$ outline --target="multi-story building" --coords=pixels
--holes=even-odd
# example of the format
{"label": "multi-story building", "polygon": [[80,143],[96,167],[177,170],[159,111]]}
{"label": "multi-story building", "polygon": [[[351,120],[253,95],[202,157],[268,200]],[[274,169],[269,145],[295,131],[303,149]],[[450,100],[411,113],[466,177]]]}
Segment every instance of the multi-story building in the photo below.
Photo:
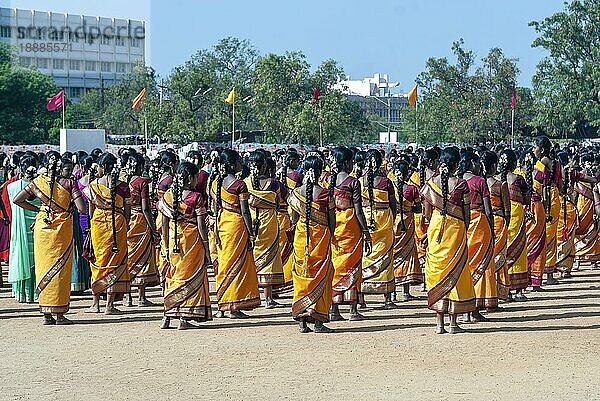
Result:
{"label": "multi-story building", "polygon": [[340,90],[352,101],[357,102],[367,115],[383,122],[395,124],[401,122],[401,118],[402,110],[408,106],[408,100],[405,94],[392,93],[392,89],[398,87],[398,82],[390,82],[387,74],[374,74],[374,76],[360,80],[353,80],[349,77],[339,82],[335,87]]}
{"label": "multi-story building", "polygon": [[0,41],[12,44],[18,56],[18,62],[24,66],[34,66],[41,72],[52,76],[58,85],[65,89],[66,94],[71,100],[76,101],[89,90],[110,86],[129,73],[136,64],[145,62],[145,45],[146,29],[144,21],[79,15],[0,7]]}

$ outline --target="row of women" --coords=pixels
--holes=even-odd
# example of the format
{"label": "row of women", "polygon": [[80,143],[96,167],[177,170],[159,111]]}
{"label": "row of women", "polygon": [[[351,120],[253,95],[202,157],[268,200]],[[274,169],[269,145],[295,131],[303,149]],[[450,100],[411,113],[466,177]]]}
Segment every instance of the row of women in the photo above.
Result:
{"label": "row of women", "polygon": [[138,287],[138,306],[154,305],[145,296],[146,287],[161,285],[164,293],[164,317],[160,327],[169,328],[171,318],[179,319],[179,329],[194,327],[191,321],[201,322],[213,319],[209,289],[209,268],[215,273],[217,312],[213,317],[246,318],[245,312],[260,306],[263,289],[266,309],[281,307],[276,298],[293,290],[292,316],[299,322],[300,332],[332,332],[324,323],[341,320],[340,305],[350,305],[350,320],[363,320],[360,310],[366,308],[365,294],[380,294],[386,308],[396,308],[396,288],[402,288],[402,301],[411,300],[410,285],[426,283],[429,308],[437,312],[437,334],[445,333],[444,315],[450,315],[449,333],[462,333],[456,317],[475,322],[487,320],[481,313],[497,310],[499,301],[526,301],[525,288],[541,291],[544,274],[548,285],[556,283],[555,272],[567,279],[578,264],[600,261],[597,219],[600,194],[596,180],[598,163],[593,154],[569,147],[562,151],[542,135],[533,146],[516,151],[509,148],[434,148],[385,153],[374,149],[366,152],[341,146],[329,150],[308,152],[304,157],[293,149],[272,154],[260,148],[243,157],[232,149],[215,149],[204,158],[193,150],[182,163],[173,151],[164,151],[157,160],[150,161],[130,148],[116,156],[96,150],[91,155],[49,152],[42,162],[37,154],[15,154],[4,170],[2,213],[10,227],[9,279],[18,302],[38,302],[46,324],[71,324],[64,314],[68,311],[71,292],[92,291],[93,303],[87,312],[100,313],[100,299],[106,297],[105,314],[119,314],[115,301],[132,306],[131,287]]}

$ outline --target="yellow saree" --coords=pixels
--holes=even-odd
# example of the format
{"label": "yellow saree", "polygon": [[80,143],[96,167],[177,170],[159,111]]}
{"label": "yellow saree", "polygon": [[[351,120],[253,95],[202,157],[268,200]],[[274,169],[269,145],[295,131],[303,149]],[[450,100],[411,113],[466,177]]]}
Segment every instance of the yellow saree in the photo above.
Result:
{"label": "yellow saree", "polygon": [[[115,196],[115,213],[116,242],[117,248],[113,250],[112,218],[113,212],[111,206],[111,193],[110,189],[94,180],[85,190],[89,201],[93,203],[95,207],[90,223],[90,233],[96,261],[90,264],[92,275],[92,294],[110,293],[130,293],[130,280],[127,259],[128,252],[127,241],[127,224],[124,214],[124,207],[126,199],[118,190]],[[124,182],[118,185],[126,185]]]}
{"label": "yellow saree", "polygon": [[[427,245],[427,234],[428,226],[422,217],[422,213],[414,213],[415,231],[415,242],[417,251],[417,255],[420,265],[423,266],[425,262],[426,251]],[[420,175],[415,171],[412,175],[410,181],[421,191]]]}
{"label": "yellow saree", "polygon": [[[40,312],[46,314],[66,313],[69,309],[71,285],[72,263],[74,254],[73,229],[73,218],[69,209],[73,194],[56,181],[54,185],[50,213],[50,224],[46,220],[50,196],[50,180],[48,176],[42,175],[32,181],[25,189],[29,194],[38,198],[42,204],[36,218],[34,234],[35,264],[35,273],[37,281],[37,290]],[[80,196],[78,189],[73,196]]]}
{"label": "yellow saree", "polygon": [[353,304],[358,302],[362,278],[363,237],[361,228],[355,213],[353,196],[359,188],[359,184],[355,177],[348,177],[338,186],[334,190],[334,199],[336,210],[336,226],[332,241],[331,249],[334,272],[332,284],[333,298],[333,304]]}
{"label": "yellow saree", "polygon": [[[260,300],[257,273],[252,251],[249,248],[249,235],[241,214],[240,201],[248,199],[249,195],[245,182],[235,180],[228,189],[221,187],[221,202],[215,227],[216,231],[216,242],[219,262],[216,277],[218,307],[220,311],[231,311],[252,310],[260,305]],[[213,197],[216,201],[217,182],[214,182],[211,191]]]}
{"label": "yellow saree", "polygon": [[508,299],[510,288],[510,277],[508,272],[507,255],[507,249],[508,231],[504,214],[505,210],[502,199],[502,181],[497,181],[490,188],[490,199],[494,216],[494,261],[496,270],[497,290],[497,295],[499,299],[504,300]]}
{"label": "yellow saree", "polygon": [[266,188],[258,189],[254,189],[250,177],[245,180],[249,193],[249,204],[251,211],[251,218],[256,219],[258,209],[258,222],[259,220],[258,233],[253,250],[254,259],[256,267],[259,286],[263,287],[284,284],[284,279],[283,266],[279,248],[280,238],[279,223],[277,213],[279,195],[279,191],[271,190],[271,180],[266,184]]}
{"label": "yellow saree", "polygon": [[575,242],[575,261],[582,262],[592,263],[600,260],[600,249],[599,228],[595,218],[595,205],[593,189],[593,184],[582,182],[577,182],[574,187],[575,191],[578,195],[577,200],[577,209],[579,217],[579,225],[575,233],[576,237]]}
{"label": "yellow saree", "polygon": [[388,294],[395,291],[395,282],[393,260],[394,230],[394,219],[389,203],[389,196],[387,191],[373,187],[373,207],[370,206],[368,190],[367,185],[362,185],[362,198],[363,208],[368,224],[373,218],[374,222],[374,227],[370,227],[373,246],[372,251],[369,255],[363,254],[363,266],[362,273],[363,277],[362,288],[362,293],[369,294]]}
{"label": "yellow saree", "polygon": [[142,191],[144,196],[147,197],[147,185],[144,178],[140,177],[135,177],[131,180],[130,187],[132,198],[131,215],[127,234],[128,256],[128,269],[130,276],[132,286],[151,286],[158,285],[159,279],[155,258],[155,247],[150,228],[142,210],[141,201]]}
{"label": "yellow saree", "polygon": [[[404,220],[404,227],[399,209],[394,224],[394,272],[395,280],[397,285],[410,284],[419,284],[423,282],[423,276],[422,267],[419,260],[417,250],[415,228],[415,213],[413,213],[414,200],[419,197],[418,190],[414,185],[409,185],[404,188],[403,200],[402,205],[398,204],[398,209],[402,208]],[[398,192],[398,187],[395,183],[395,188],[397,199],[400,199]]]}
{"label": "yellow saree", "polygon": [[200,194],[192,192],[178,205],[177,240],[178,253],[173,252],[175,245],[175,230],[173,193],[170,188],[159,203],[159,208],[163,216],[170,219],[169,230],[169,238],[164,242],[168,248],[169,262],[169,268],[165,276],[164,309],[164,316],[173,317],[186,317],[201,321],[212,320],[206,253],[197,225],[197,216],[205,217],[206,213]]}
{"label": "yellow saree", "polygon": [[[332,279],[334,271],[331,256],[331,235],[328,225],[327,208],[334,208],[333,204],[327,202],[327,196],[312,202],[311,206],[309,225],[309,232],[307,232],[306,215],[306,199],[296,188],[289,196],[288,200],[289,206],[301,216],[296,226],[294,242],[294,264],[292,272],[293,278],[294,294],[292,308],[292,315],[295,319],[304,318],[309,318],[315,321],[329,322],[329,311],[332,304]],[[328,191],[323,190],[321,194],[328,195]],[[307,248],[307,235],[310,240]]]}
{"label": "yellow saree", "polygon": [[509,184],[509,190],[511,202],[511,218],[508,226],[506,259],[510,281],[510,289],[515,290],[521,290],[527,287],[529,283],[529,276],[527,256],[527,233],[523,190],[526,185],[522,177],[518,177],[513,184]]}
{"label": "yellow saree", "polygon": [[[447,215],[443,216],[441,213],[443,201],[441,189],[431,180],[422,189],[423,199],[432,206],[433,210],[428,228],[427,235],[430,240],[427,249],[425,269],[425,275],[428,292],[428,308],[440,313],[457,314],[470,312],[475,310],[475,294],[471,275],[468,266],[467,236],[462,207],[448,200],[447,205]],[[468,188],[465,181],[460,182],[454,190],[458,197],[462,198],[461,202],[469,202]]]}
{"label": "yellow saree", "polygon": [[560,200],[562,209],[559,215],[557,229],[557,239],[558,243],[557,254],[557,261],[556,266],[559,271],[563,273],[570,273],[573,266],[575,255],[575,234],[578,224],[578,220],[577,209],[575,205],[568,194],[566,195],[561,195]]}

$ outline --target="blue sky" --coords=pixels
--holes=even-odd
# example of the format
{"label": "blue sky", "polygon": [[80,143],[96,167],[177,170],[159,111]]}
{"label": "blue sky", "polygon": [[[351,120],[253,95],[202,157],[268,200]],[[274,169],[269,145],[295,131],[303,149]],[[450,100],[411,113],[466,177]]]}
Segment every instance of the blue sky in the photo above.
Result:
{"label": "blue sky", "polygon": [[479,59],[492,47],[501,47],[509,57],[519,58],[519,85],[529,86],[537,63],[544,55],[543,50],[530,48],[536,34],[527,22],[541,19],[563,9],[563,0],[505,0],[499,1],[471,0],[381,0],[377,1],[351,0],[313,0],[293,1],[271,0],[103,0],[99,1],[67,0],[0,0],[0,4],[5,6],[146,20],[148,29],[148,62],[163,75],[169,74],[172,68],[183,63],[197,50],[210,47],[223,37],[232,36],[250,40],[261,53],[301,50],[306,54],[309,62],[314,65],[327,58],[338,60],[352,78],[363,78],[377,72],[390,74],[390,79],[400,82],[400,89],[406,91],[413,85],[414,77],[423,70],[428,57],[451,56],[451,43],[460,37],[464,38],[466,47],[475,51]]}

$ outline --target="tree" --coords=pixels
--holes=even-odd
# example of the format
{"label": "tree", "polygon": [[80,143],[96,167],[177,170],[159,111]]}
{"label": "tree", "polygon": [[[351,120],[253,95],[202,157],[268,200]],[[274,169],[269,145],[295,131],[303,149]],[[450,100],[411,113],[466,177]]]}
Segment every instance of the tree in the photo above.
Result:
{"label": "tree", "polygon": [[40,73],[35,69],[18,66],[14,64],[15,56],[13,50],[6,44],[0,42],[0,143],[14,144],[43,143],[55,143],[58,139],[58,130],[61,125],[61,116],[60,111],[48,112],[45,107],[49,99],[61,90],[49,76]]}
{"label": "tree", "polygon": [[[419,120],[419,141],[432,142],[468,142],[506,140],[510,138],[511,128],[510,102],[513,85],[519,72],[515,59],[507,58],[499,48],[492,48],[477,67],[474,53],[464,48],[464,42],[461,38],[451,46],[457,61],[453,64],[446,58],[430,58],[426,64],[426,70],[417,77],[420,94],[418,117],[415,109],[407,109],[404,114],[404,133],[407,138],[415,138],[415,117]],[[526,88],[517,88],[518,106],[515,122],[516,131],[523,131],[532,119],[531,97]]]}
{"label": "tree", "polygon": [[531,46],[546,49],[550,54],[540,62],[532,82],[536,101],[536,116],[535,123],[543,127],[545,131],[554,136],[563,136],[570,135],[585,136],[595,133],[600,123],[600,65],[600,0],[577,0],[567,4],[565,10],[554,14],[541,21],[534,21],[530,23],[539,36]]}

